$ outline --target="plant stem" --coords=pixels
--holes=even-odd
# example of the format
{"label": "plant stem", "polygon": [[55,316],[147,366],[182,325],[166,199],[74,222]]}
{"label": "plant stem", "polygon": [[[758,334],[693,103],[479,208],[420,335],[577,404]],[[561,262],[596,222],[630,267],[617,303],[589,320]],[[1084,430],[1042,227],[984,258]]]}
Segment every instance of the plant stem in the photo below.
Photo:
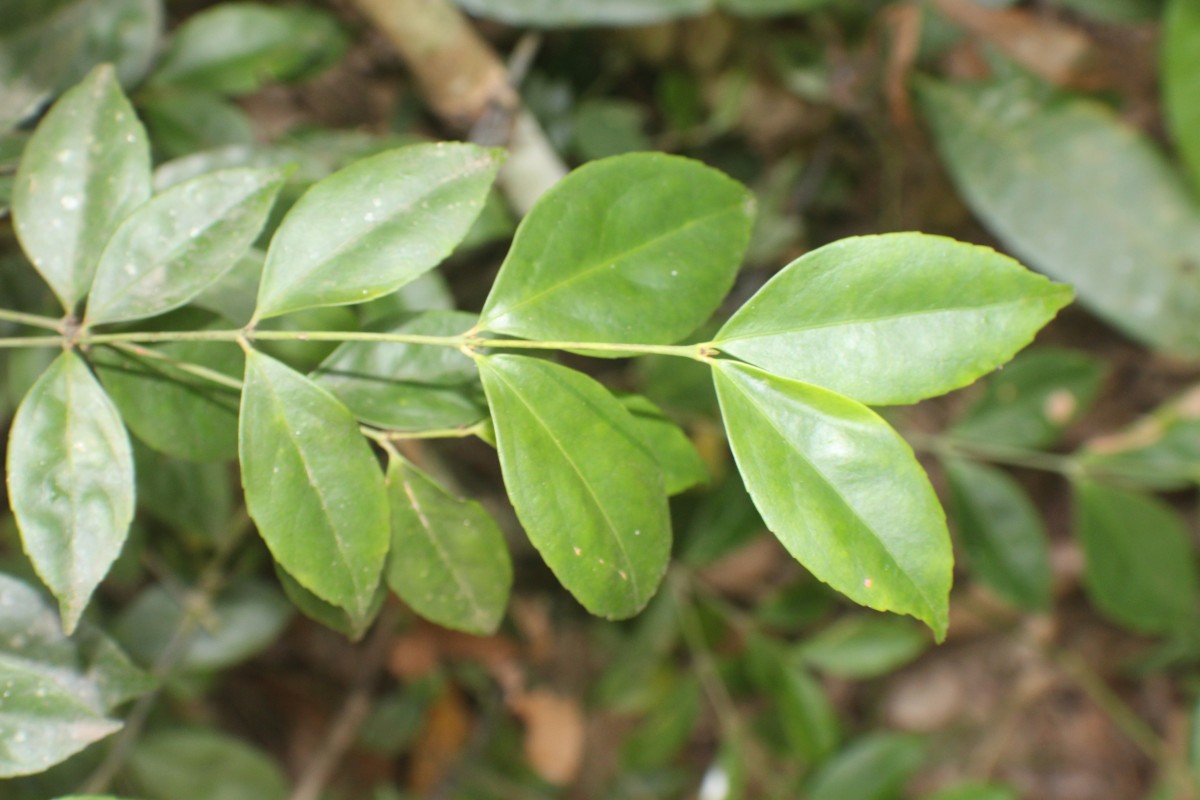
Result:
{"label": "plant stem", "polygon": [[993,443],[960,440],[950,436],[908,433],[904,436],[914,448],[943,457],[960,457],[1055,473],[1068,478],[1077,478],[1085,472],[1084,466],[1076,459],[1068,456]]}
{"label": "plant stem", "polygon": [[169,364],[176,369],[227,387],[238,391],[242,389],[243,384],[241,380],[212,369],[196,364],[171,357],[161,352],[134,344],[117,342],[109,346],[140,358],[145,358]]}
{"label": "plant stem", "polygon": [[56,331],[61,330],[62,320],[50,317],[12,310],[0,309],[0,321],[7,321],[39,328]]}
{"label": "plant stem", "polygon": [[65,339],[61,336],[33,336],[31,337],[0,337],[0,349],[7,348],[32,347],[61,347],[65,345]]}

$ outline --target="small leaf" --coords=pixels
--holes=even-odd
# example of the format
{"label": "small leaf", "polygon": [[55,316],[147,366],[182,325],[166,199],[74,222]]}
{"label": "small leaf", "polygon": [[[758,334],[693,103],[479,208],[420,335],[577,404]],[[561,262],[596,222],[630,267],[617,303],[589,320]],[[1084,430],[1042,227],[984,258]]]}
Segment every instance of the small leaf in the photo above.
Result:
{"label": "small leaf", "polygon": [[948,595],[951,583],[952,553],[944,516],[931,486],[907,444],[871,410],[852,400],[820,388],[781,378],[733,361],[713,361],[714,376],[729,441],[748,490],[768,526],[792,554],[818,578],[854,601],[878,610],[909,614],[927,623],[940,641],[944,637],[948,620]]}
{"label": "small leaf", "polygon": [[512,582],[512,564],[502,532],[480,503],[457,499],[409,463],[395,458],[389,466],[387,480],[392,516],[392,554],[386,575],[389,586],[421,616],[447,627],[479,635],[493,634],[503,617]]}
{"label": "small leaf", "polygon": [[101,257],[88,303],[85,325],[124,321],[156,316],[184,305],[230,270],[249,249],[261,231],[285,176],[278,170],[232,169],[209,173],[170,188],[133,212],[117,229]]}
{"label": "small leaf", "polygon": [[[469,357],[451,347],[382,342],[345,342],[324,360],[310,377],[340,399],[358,419],[372,425],[393,430],[412,431],[466,426],[485,418],[487,413],[475,365]],[[393,318],[373,326],[371,330],[399,334],[439,336],[454,336],[468,331],[478,318],[474,315],[455,311],[436,311],[417,315],[399,323]]]}
{"label": "small leaf", "polygon": [[93,70],[83,83],[64,94],[43,119],[27,146],[18,171],[13,198],[14,228],[28,257],[70,313],[92,285],[99,256],[119,223],[150,196],[150,158],[145,132],[117,83],[112,66],[102,65]]}
{"label": "small leaf", "polygon": [[670,546],[670,525],[661,471],[638,437],[630,414],[600,385],[585,375],[546,361],[521,356],[497,355],[477,360],[493,417],[502,472],[509,496],[529,539],[564,586],[592,613],[614,619],[636,615],[654,593],[666,569]]}
{"label": "small leaf", "polygon": [[1017,791],[1005,785],[990,783],[977,783],[972,782],[958,785],[954,787],[942,790],[931,795],[924,796],[922,800],[1019,800],[1019,795]]}
{"label": "small leaf", "polygon": [[944,464],[951,491],[953,518],[973,576],[1014,606],[1029,611],[1046,611],[1050,609],[1052,582],[1049,548],[1040,515],[1017,483],[1005,473],[995,468],[958,459],[946,459]]}
{"label": "small leaf", "polygon": [[250,350],[247,355],[242,399],[239,450],[248,511],[276,560],[307,589],[327,601],[362,617],[369,608],[384,566],[389,540],[388,510],[382,474],[352,415],[332,395],[272,358]]}
{"label": "small leaf", "polygon": [[255,147],[256,140],[253,121],[236,103],[213,93],[197,90],[166,87],[159,89],[147,89],[138,92],[138,109],[150,134],[156,154],[164,158],[178,158],[213,149],[238,147],[248,149]]}
{"label": "small leaf", "polygon": [[325,626],[341,633],[352,641],[359,641],[366,633],[378,615],[388,595],[386,583],[380,582],[371,600],[362,611],[346,609],[330,604],[305,588],[276,562],[274,566],[277,577],[286,596],[303,614]]}
{"label": "small leaf", "polygon": [[1162,30],[1162,86],[1164,111],[1181,157],[1189,169],[1194,186],[1200,192],[1200,6],[1193,0],[1169,0],[1163,17]]}
{"label": "small leaf", "polygon": [[207,729],[159,729],[139,740],[129,757],[129,774],[139,788],[147,797],[177,800],[284,800],[288,795],[287,782],[275,760],[244,741]]}
{"label": "small leaf", "polygon": [[918,657],[929,646],[928,635],[912,622],[903,618],[872,615],[856,615],[842,618],[804,641],[794,652],[806,664],[829,675],[855,680],[863,680],[884,676],[898,669]]}
{"label": "small leaf", "polygon": [[756,635],[749,640],[747,652],[747,665],[756,689],[771,700],[768,721],[773,717],[790,751],[811,763],[818,763],[826,759],[837,747],[841,738],[841,732],[837,714],[821,684],[804,668],[798,666],[777,643]]}
{"label": "small leaf", "polygon": [[807,798],[811,800],[892,800],[899,797],[903,786],[925,759],[925,747],[920,738],[911,735],[888,733],[874,733],[863,737],[852,743],[823,767],[813,778]]}
{"label": "small leaf", "polygon": [[1167,633],[1180,631],[1195,625],[1198,594],[1194,552],[1186,526],[1177,513],[1162,501],[1147,495],[1084,481],[1075,484],[1077,533],[1086,557],[1084,585],[1097,609],[1116,622],[1134,631],[1145,633]]}
{"label": "small leaf", "polygon": [[62,352],[30,390],[13,420],[8,449],[7,468],[9,498],[21,533],[23,545],[40,577],[59,601],[63,627],[69,634],[75,627],[94,590],[120,552],[134,512],[134,471],[129,441],[116,409],[83,360],[75,352]]}
{"label": "small leaf", "polygon": [[333,14],[313,8],[297,7],[273,7],[264,3],[227,2],[192,16],[177,29],[152,78],[152,83],[191,87],[229,95],[249,94],[270,83],[297,79],[315,74],[339,60],[346,46],[346,37]]}
{"label": "small leaf", "polygon": [[271,243],[259,292],[257,318],[266,318],[309,307],[358,303],[388,294],[437,265],[461,241],[480,212],[499,165],[497,153],[468,144],[420,144],[393,150],[356,162],[314,185],[293,207],[283,221]]}
{"label": "small leaf", "polygon": [[1091,439],[1080,454],[1080,460],[1090,474],[1101,475],[1126,485],[1157,490],[1177,490],[1200,484],[1200,385],[1194,387],[1174,398],[1122,430]]}
{"label": "small leaf", "polygon": [[708,469],[693,443],[688,438],[682,429],[668,418],[660,408],[646,398],[639,395],[626,395],[619,398],[620,402],[632,415],[639,438],[658,463],[663,473],[666,492],[670,497],[709,480]]}
{"label": "small leaf", "polygon": [[496,19],[515,25],[553,28],[580,25],[641,25],[701,14],[712,9],[713,0],[657,0],[648,3],[642,0],[513,0],[455,0],[456,3],[472,14]]}
{"label": "small leaf", "polygon": [[670,343],[682,339],[708,319],[729,290],[747,244],[753,216],[753,198],[743,185],[698,162],[659,153],[635,153],[592,162],[576,170],[546,192],[522,222],[482,312],[480,328],[526,338],[591,342]]}
{"label": "small leaf", "polygon": [[1070,300],[1070,288],[1051,283],[991,249],[924,234],[906,233],[844,239],[811,252],[785,267],[738,310],[716,335],[713,346],[777,375],[817,385],[873,405],[909,403],[966,385],[1011,358]]}

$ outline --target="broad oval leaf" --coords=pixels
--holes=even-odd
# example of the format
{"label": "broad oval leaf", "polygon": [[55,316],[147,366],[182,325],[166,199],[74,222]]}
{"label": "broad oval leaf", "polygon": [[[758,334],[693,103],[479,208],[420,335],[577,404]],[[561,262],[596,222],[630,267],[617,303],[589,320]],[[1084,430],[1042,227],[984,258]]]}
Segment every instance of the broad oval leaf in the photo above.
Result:
{"label": "broad oval leaf", "polygon": [[600,384],[580,373],[544,360],[512,355],[497,355],[477,359],[494,422],[501,467],[510,499],[529,538],[563,585],[591,612],[611,619],[633,616],[647,604],[666,570],[670,546],[670,524],[661,471],[638,437],[629,414]]}
{"label": "broad oval leaf", "polygon": [[386,577],[390,587],[420,615],[440,625],[478,635],[494,633],[503,616],[512,584],[512,566],[505,539],[497,524],[478,502],[457,499],[419,470],[402,459],[393,459],[389,465],[387,480],[392,519],[392,546]]}
{"label": "broad oval leaf", "polygon": [[546,192],[522,222],[482,312],[480,327],[496,332],[535,339],[630,343],[672,343],[686,336],[708,319],[730,288],[749,238],[753,215],[753,198],[745,187],[716,170],[689,159],[657,153],[635,153],[592,162],[576,170]]}
{"label": "broad oval leaf", "polygon": [[85,325],[124,321],[156,316],[184,305],[222,277],[247,253],[262,229],[285,176],[281,170],[231,169],[209,173],[172,187],[134,211],[118,228],[102,254],[88,302]]}
{"label": "broad oval leaf", "polygon": [[252,350],[247,353],[240,421],[239,450],[247,508],[277,562],[309,591],[335,605],[364,615],[370,605],[383,569],[389,542],[388,508],[382,474],[352,415],[332,395],[276,360]]}
{"label": "broad oval leaf", "polygon": [[855,401],[815,386],[788,380],[734,361],[713,361],[715,383],[730,444],[747,489],[770,529],[799,561],[818,578],[856,602],[876,609],[911,615],[927,623],[941,641],[948,623],[948,597],[952,575],[952,552],[944,516],[929,481],[906,443],[874,412]]}
{"label": "broad oval leaf", "polygon": [[179,800],[284,800],[288,795],[287,781],[276,760],[248,743],[211,729],[160,729],[138,741],[129,756],[128,774],[146,797]]}
{"label": "broad oval leaf", "polygon": [[1198,594],[1195,554],[1186,525],[1176,512],[1158,498],[1087,481],[1076,482],[1076,532],[1085,553],[1084,585],[1097,609],[1116,622],[1134,631],[1162,634],[1187,630],[1195,626]]}
{"label": "broad oval leaf", "polygon": [[929,645],[928,634],[915,623],[902,617],[858,614],[844,617],[808,638],[794,651],[802,662],[829,675],[855,680],[869,679],[889,674],[918,657]]}
{"label": "broad oval leaf", "polygon": [[36,382],[18,409],[10,434],[7,461],[8,492],[24,547],[40,577],[59,601],[64,631],[73,631],[94,590],[120,552],[126,538],[134,509],[134,474],[131,447],[118,412],[81,357],[70,351],[62,353]]}
{"label": "broad oval leaf", "polygon": [[658,406],[643,396],[630,394],[620,397],[620,402],[631,414],[639,438],[658,463],[664,475],[664,487],[668,496],[673,496],[709,480],[708,468],[693,443],[679,426],[674,423]]}
{"label": "broad oval leaf", "polygon": [[1162,85],[1164,110],[1179,152],[1190,171],[1194,187],[1200,192],[1200,5],[1193,0],[1170,0],[1166,7],[1162,29]]}
{"label": "broad oval leaf", "polygon": [[1051,602],[1052,578],[1048,540],[1040,515],[1019,485],[1002,470],[960,459],[947,459],[943,462],[951,493],[951,510],[960,542],[967,556],[971,575],[998,595],[1018,608],[1031,611],[1049,611]]}
{"label": "broad oval leaf", "polygon": [[914,233],[847,238],[806,254],[772,278],[717,332],[713,346],[775,374],[820,386],[872,405],[910,403],[966,385],[1011,358],[1070,300],[1070,290],[1027,271],[1013,260],[990,249],[945,238]]}
{"label": "broad oval leaf", "polygon": [[64,94],[43,119],[27,145],[19,167],[13,193],[14,228],[27,255],[69,313],[90,289],[100,254],[119,223],[150,196],[150,158],[146,134],[117,83],[113,67],[105,64],[94,69],[82,83]]}
{"label": "broad oval leaf", "polygon": [[1127,334],[1152,347],[1179,356],[1200,358],[1200,280],[1196,279],[1200,237],[1200,214],[1182,182],[1150,142],[1119,122],[1110,108],[1084,100],[1046,102],[1029,80],[1012,80],[969,87],[923,82],[918,96],[943,158],[969,206],[1012,252],[1036,269],[1073,285],[1081,303]]}
{"label": "broad oval leaf", "polygon": [[[465,426],[486,418],[487,412],[475,365],[469,357],[451,347],[384,342],[351,341],[341,345],[310,375],[315,381],[338,397],[357,418],[371,425],[394,430],[424,430]],[[455,311],[435,311],[414,316],[400,323],[383,321],[371,328],[383,332],[414,335],[451,336],[467,332],[478,318],[474,315]]]}
{"label": "broad oval leaf", "polygon": [[285,595],[300,612],[323,625],[344,635],[352,641],[358,641],[363,637],[377,617],[388,595],[386,583],[381,581],[368,605],[363,609],[345,609],[327,602],[305,588],[276,562],[274,565],[276,574]]}
{"label": "broad oval leaf", "polygon": [[482,208],[500,163],[498,152],[467,144],[441,143],[406,146],[358,161],[313,185],[288,213],[270,243],[258,298],[256,317],[261,319],[316,306],[343,305],[366,301],[392,292],[440,263],[463,238]]}

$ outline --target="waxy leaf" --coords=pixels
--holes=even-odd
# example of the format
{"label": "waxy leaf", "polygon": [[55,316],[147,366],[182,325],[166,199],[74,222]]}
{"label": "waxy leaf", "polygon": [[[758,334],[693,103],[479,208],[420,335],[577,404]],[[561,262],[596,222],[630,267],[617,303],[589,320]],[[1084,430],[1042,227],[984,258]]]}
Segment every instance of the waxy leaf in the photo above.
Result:
{"label": "waxy leaf", "polygon": [[109,323],[156,316],[184,305],[231,270],[250,248],[261,231],[285,176],[281,170],[232,169],[209,173],[172,187],[134,211],[117,229],[101,257],[88,302],[85,324]]}
{"label": "waxy leaf", "polygon": [[392,546],[386,576],[389,586],[421,616],[446,627],[480,635],[493,634],[502,619],[512,583],[512,565],[504,537],[497,524],[479,503],[458,499],[403,459],[393,459],[388,468],[387,481],[392,517]]}
{"label": "waxy leaf", "polygon": [[386,582],[380,582],[369,604],[362,610],[349,610],[330,604],[305,588],[291,576],[276,561],[275,571],[285,595],[297,609],[310,618],[333,630],[340,632],[352,641],[359,641],[365,634],[378,615],[388,595]]}
{"label": "waxy leaf", "polygon": [[1083,547],[1086,560],[1084,584],[1095,607],[1116,622],[1132,630],[1144,633],[1170,633],[1188,629],[1195,626],[1198,585],[1194,551],[1186,525],[1176,512],[1162,501],[1151,496],[1081,480],[1075,486],[1077,535]]}
{"label": "waxy leaf", "polygon": [[670,546],[670,525],[661,471],[638,437],[631,416],[610,393],[589,377],[547,361],[514,355],[497,355],[477,360],[492,413],[503,476],[512,503],[529,539],[564,586],[592,613],[611,618],[632,617],[649,601],[666,569]]}
{"label": "waxy leaf", "polygon": [[820,388],[781,378],[735,361],[714,361],[714,378],[732,450],[749,492],[767,524],[784,545],[813,575],[857,602],[879,610],[909,614],[927,623],[939,640],[944,637],[948,619],[948,595],[951,583],[952,553],[944,517],[934,492],[908,445],[871,410],[854,401]]}
{"label": "waxy leaf", "polygon": [[592,342],[669,343],[682,339],[706,321],[730,289],[747,243],[753,216],[753,198],[743,186],[715,170],[688,159],[656,153],[634,153],[593,162],[577,169],[544,194],[522,222],[482,312],[480,328],[527,338]]}
{"label": "waxy leaf", "polygon": [[1179,152],[1189,169],[1196,190],[1200,192],[1200,5],[1193,0],[1171,0],[1167,5],[1162,28],[1162,85],[1164,110]]}
{"label": "waxy leaf", "polygon": [[8,493],[25,549],[40,577],[59,601],[64,631],[73,631],[94,590],[120,552],[134,512],[134,470],[129,440],[115,407],[84,362],[75,352],[62,352],[34,385],[18,409],[10,434],[7,461]]}
{"label": "waxy leaf", "polygon": [[1048,611],[1051,603],[1052,578],[1048,541],[1040,515],[1019,485],[1004,472],[996,468],[959,459],[946,459],[944,465],[951,492],[951,508],[959,540],[967,556],[971,574],[998,595],[1018,608],[1031,611]]}
{"label": "waxy leaf", "polygon": [[629,395],[619,398],[622,404],[632,415],[638,435],[648,452],[652,454],[662,470],[664,478],[664,486],[668,496],[676,495],[692,487],[709,481],[708,469],[696,448],[681,428],[669,419],[660,408],[648,399],[639,395]]}
{"label": "waxy leaf", "polygon": [[777,375],[817,385],[872,405],[909,403],[966,385],[1011,358],[1070,300],[1070,288],[1053,284],[991,249],[928,235],[909,233],[846,238],[811,252],[788,265],[756,293],[717,333],[713,346]]}
{"label": "waxy leaf", "polygon": [[352,415],[332,395],[272,358],[251,350],[247,355],[241,410],[239,449],[247,508],[277,562],[307,589],[332,604],[362,615],[369,608],[384,566],[389,540],[388,509],[382,474]]}
{"label": "waxy leaf", "polygon": [[497,153],[470,144],[416,144],[360,160],[317,183],[290,209],[271,242],[260,287],[256,316],[260,319],[310,307],[359,303],[390,293],[440,263],[465,236],[483,206],[500,162]]}
{"label": "waxy leaf", "polygon": [[1177,174],[1148,140],[1122,124],[1108,107],[1085,100],[1047,102],[1033,82],[1024,79],[970,86],[922,83],[919,98],[946,164],[970,207],[1013,253],[1038,270],[1073,285],[1081,303],[1130,336],[1154,348],[1182,357],[1200,357],[1200,282],[1197,278],[1197,255],[1200,251],[1200,214]]}
{"label": "waxy leaf", "polygon": [[13,197],[14,228],[27,255],[69,313],[90,289],[100,254],[119,223],[150,196],[150,156],[145,132],[120,88],[111,65],[103,65],[95,69],[81,84],[64,94],[44,118],[27,145],[17,175]]}
{"label": "waxy leaf", "polygon": [[[371,425],[394,430],[422,430],[466,426],[485,418],[487,413],[475,365],[469,357],[451,347],[382,342],[343,342],[312,374],[311,378],[339,398],[358,419]],[[467,332],[478,318],[474,315],[455,311],[435,311],[416,316],[397,324],[394,319],[372,326],[372,330],[399,334],[441,336],[452,336]]]}

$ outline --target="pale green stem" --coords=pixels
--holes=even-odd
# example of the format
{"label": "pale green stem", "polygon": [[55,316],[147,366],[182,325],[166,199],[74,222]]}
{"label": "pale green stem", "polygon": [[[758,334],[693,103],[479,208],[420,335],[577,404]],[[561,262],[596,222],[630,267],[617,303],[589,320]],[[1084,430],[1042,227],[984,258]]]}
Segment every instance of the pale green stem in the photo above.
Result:
{"label": "pale green stem", "polygon": [[915,433],[906,433],[905,437],[914,448],[943,457],[959,457],[1060,474],[1068,478],[1077,478],[1085,473],[1085,467],[1076,459],[1069,456],[992,443],[960,440],[950,436]]}
{"label": "pale green stem", "polygon": [[57,331],[61,330],[63,320],[50,317],[12,310],[0,309],[0,321],[7,321],[39,328]]}
{"label": "pale green stem", "polygon": [[63,336],[34,336],[32,337],[0,337],[0,349],[9,348],[38,347],[63,347],[66,342]]}
{"label": "pale green stem", "polygon": [[114,343],[109,346],[138,357],[154,360],[169,364],[175,369],[227,387],[238,391],[242,390],[243,382],[236,378],[212,369],[200,365],[174,358],[161,352],[134,344],[124,343]]}

